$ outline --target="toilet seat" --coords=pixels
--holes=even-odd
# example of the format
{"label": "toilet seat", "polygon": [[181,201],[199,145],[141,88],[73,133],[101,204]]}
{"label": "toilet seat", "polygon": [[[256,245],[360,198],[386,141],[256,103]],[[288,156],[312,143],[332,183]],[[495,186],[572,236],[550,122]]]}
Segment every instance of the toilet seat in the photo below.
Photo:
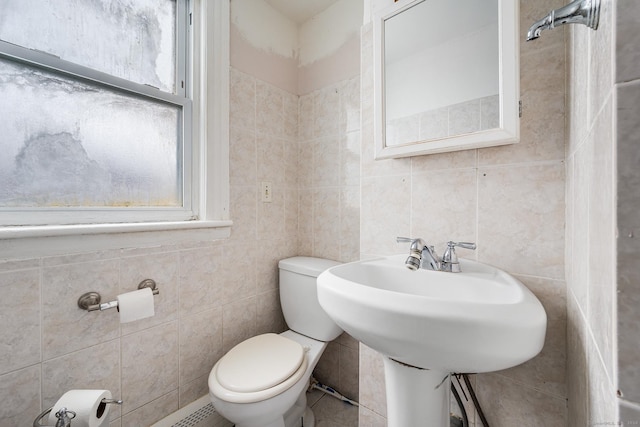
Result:
{"label": "toilet seat", "polygon": [[263,334],[246,340],[233,348],[221,359],[217,372],[217,379],[223,387],[231,391],[243,393],[257,392],[271,388],[281,383],[290,377],[298,370],[304,358],[304,349],[299,343],[276,334]]}
{"label": "toilet seat", "polygon": [[304,374],[308,364],[305,349],[298,343],[284,336],[268,333],[251,338],[237,345],[216,363],[210,375],[209,382],[210,390],[219,397],[229,402],[240,403],[250,403],[268,399],[281,393],[295,384]]}

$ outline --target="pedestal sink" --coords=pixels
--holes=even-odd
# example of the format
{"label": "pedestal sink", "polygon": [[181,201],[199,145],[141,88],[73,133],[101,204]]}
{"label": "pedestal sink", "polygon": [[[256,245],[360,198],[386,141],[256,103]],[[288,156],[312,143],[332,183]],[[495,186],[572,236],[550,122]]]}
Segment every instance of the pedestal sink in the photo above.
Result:
{"label": "pedestal sink", "polygon": [[335,266],[318,276],[318,295],[321,306],[338,325],[355,338],[384,356],[388,427],[446,427],[449,421],[449,373],[478,373],[506,369],[525,362],[539,353],[543,346],[546,328],[546,314],[540,302],[522,283],[505,272],[488,265],[464,259],[460,260],[461,273],[424,270],[411,271],[404,266],[405,255],[397,255]]}

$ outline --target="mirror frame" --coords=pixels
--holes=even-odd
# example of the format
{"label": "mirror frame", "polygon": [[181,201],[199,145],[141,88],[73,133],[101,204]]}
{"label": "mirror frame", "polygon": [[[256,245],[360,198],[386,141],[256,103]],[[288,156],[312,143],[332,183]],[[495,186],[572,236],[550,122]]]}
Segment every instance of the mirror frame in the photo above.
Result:
{"label": "mirror frame", "polygon": [[374,12],[373,16],[374,102],[374,126],[375,160],[413,156],[512,144],[519,142],[520,97],[519,82],[519,43],[518,39],[519,19],[518,0],[499,0],[498,8],[499,14],[499,71],[500,127],[461,135],[388,146],[385,142],[386,137],[384,60],[384,21],[426,0],[398,0],[393,6]]}

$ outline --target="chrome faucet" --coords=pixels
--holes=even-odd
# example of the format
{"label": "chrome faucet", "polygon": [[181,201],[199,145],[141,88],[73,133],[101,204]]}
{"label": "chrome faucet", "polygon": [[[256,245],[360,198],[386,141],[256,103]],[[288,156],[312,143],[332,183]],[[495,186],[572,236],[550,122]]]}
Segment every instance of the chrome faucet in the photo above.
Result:
{"label": "chrome faucet", "polygon": [[533,24],[528,31],[527,36],[527,41],[533,40],[539,38],[542,31],[547,29],[551,29],[564,24],[582,24],[586,25],[590,28],[597,30],[599,21],[600,0],[576,0],[563,7],[553,10],[545,17]]}
{"label": "chrome faucet", "polygon": [[457,255],[455,252],[455,247],[461,247],[474,250],[477,248],[475,243],[448,241],[447,248],[442,258],[438,257],[433,246],[428,246],[423,239],[419,238],[414,239],[405,237],[397,237],[396,241],[399,243],[403,242],[407,242],[411,243],[409,255],[405,262],[406,267],[414,271],[419,268],[436,271],[452,272],[456,273],[461,271]]}
{"label": "chrome faucet", "polygon": [[411,243],[409,256],[405,262],[408,269],[415,270],[420,268],[438,271],[440,270],[440,261],[433,246],[428,246],[425,241],[420,238],[415,239],[404,237],[397,237],[396,241],[399,243],[404,242],[409,242]]}

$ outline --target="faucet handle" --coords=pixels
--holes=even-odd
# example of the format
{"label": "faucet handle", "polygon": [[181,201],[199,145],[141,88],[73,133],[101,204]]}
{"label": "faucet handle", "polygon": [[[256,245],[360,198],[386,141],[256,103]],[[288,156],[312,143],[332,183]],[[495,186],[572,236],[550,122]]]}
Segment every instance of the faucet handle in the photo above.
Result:
{"label": "faucet handle", "polygon": [[[398,237],[396,239],[397,244],[398,243],[409,243],[411,244],[410,249],[412,251],[416,251],[421,252],[423,248],[427,246],[426,242],[421,238]],[[430,249],[433,250],[432,246]]]}
{"label": "faucet handle", "polygon": [[466,242],[456,242],[450,241],[446,244],[448,245],[448,249],[454,249],[454,247],[459,247],[467,249],[475,250],[478,246],[474,243]]}
{"label": "faucet handle", "polygon": [[462,248],[475,250],[477,246],[475,243],[465,242],[457,242],[449,241],[447,244],[447,248],[442,258],[442,270],[452,272],[461,272],[457,255],[455,251],[455,247],[462,247]]}

